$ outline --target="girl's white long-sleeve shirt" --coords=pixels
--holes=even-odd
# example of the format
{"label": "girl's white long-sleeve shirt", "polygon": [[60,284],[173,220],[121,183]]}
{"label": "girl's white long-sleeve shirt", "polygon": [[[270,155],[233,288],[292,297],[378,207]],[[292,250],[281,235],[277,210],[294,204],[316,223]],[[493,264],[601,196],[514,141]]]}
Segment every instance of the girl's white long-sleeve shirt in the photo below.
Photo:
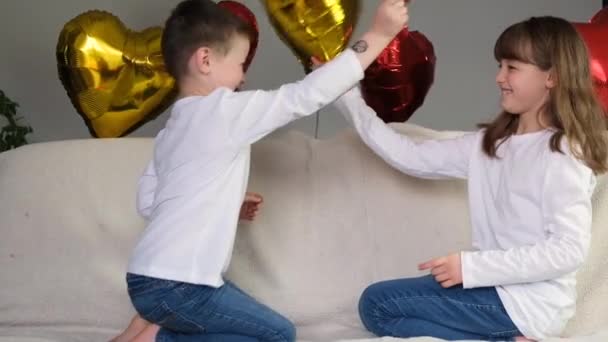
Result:
{"label": "girl's white long-sleeve shirt", "polygon": [[490,158],[482,150],[483,131],[466,134],[455,139],[425,141],[417,143],[387,127],[365,103],[358,88],[354,88],[339,99],[335,104],[370,148],[390,165],[406,174],[427,179],[456,178],[467,179],[473,250],[461,252],[463,288],[495,287],[507,312],[515,324],[526,337],[537,339],[558,335],[575,312],[576,292],[576,271],[585,259],[589,249],[592,214],[591,198],[596,181],[593,171],[572,155],[564,137],[561,144],[564,154],[551,151],[548,143],[554,131],[550,130],[511,136],[497,149],[498,158]]}
{"label": "girl's white long-sleeve shirt", "polygon": [[165,128],[161,130],[155,139],[153,158],[139,181],[137,203],[139,213],[148,220],[147,225],[135,247],[128,264],[128,272],[151,277],[218,287],[223,284],[223,275],[230,263],[240,209],[247,187],[250,164],[250,145],[269,133],[293,120],[314,113],[347,91],[363,78],[363,69],[354,52],[348,49],[322,68],[313,72],[298,82],[285,85],[274,91],[254,91],[234,92],[225,88],[217,89],[207,96],[189,97],[178,100],[173,106]]}

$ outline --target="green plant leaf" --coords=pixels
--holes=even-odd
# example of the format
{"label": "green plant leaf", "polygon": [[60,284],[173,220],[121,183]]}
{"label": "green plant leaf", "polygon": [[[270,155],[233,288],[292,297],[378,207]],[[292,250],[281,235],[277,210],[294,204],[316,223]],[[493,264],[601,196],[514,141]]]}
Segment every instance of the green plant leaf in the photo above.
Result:
{"label": "green plant leaf", "polygon": [[19,105],[6,96],[4,92],[0,89],[0,116],[4,117],[9,123],[0,129],[0,152],[19,147],[28,143],[25,135],[32,133],[33,129],[29,126],[20,124],[17,122],[23,119],[17,116],[17,109]]}

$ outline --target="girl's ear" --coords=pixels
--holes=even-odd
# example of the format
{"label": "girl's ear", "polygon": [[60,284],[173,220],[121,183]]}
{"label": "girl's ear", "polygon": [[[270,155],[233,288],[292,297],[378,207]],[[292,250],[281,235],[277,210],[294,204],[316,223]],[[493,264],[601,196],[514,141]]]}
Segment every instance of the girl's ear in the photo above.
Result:
{"label": "girl's ear", "polygon": [[549,90],[550,89],[554,88],[557,83],[557,76],[555,70],[552,68],[548,73],[547,79],[546,82],[546,86]]}

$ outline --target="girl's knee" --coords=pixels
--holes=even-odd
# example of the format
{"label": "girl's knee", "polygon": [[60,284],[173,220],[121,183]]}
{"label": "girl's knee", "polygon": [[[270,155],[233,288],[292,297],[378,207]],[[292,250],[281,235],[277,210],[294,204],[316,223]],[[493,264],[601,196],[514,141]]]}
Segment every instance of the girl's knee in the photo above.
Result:
{"label": "girl's knee", "polygon": [[384,335],[378,326],[378,322],[382,320],[380,311],[378,305],[378,300],[381,295],[378,284],[372,284],[364,290],[359,299],[358,307],[360,319],[366,329],[371,332],[377,335]]}
{"label": "girl's knee", "polygon": [[367,326],[366,321],[368,319],[369,313],[373,308],[372,291],[370,289],[372,285],[366,288],[362,293],[359,299],[358,306],[359,315],[364,324]]}
{"label": "girl's knee", "polygon": [[370,301],[374,301],[376,297],[382,293],[382,282],[378,283],[376,283],[372,284],[365,288],[360,297],[359,302],[360,306],[363,303],[367,305]]}
{"label": "girl's knee", "polygon": [[358,308],[361,316],[369,316],[372,311],[377,311],[378,307],[378,303],[383,301],[383,299],[386,295],[386,289],[385,282],[380,282],[369,285],[362,293],[359,299]]}

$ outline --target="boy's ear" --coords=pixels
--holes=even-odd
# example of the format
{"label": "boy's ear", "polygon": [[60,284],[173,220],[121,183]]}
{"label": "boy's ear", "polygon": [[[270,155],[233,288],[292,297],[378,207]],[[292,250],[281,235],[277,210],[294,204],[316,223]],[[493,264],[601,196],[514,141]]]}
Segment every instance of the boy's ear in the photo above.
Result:
{"label": "boy's ear", "polygon": [[199,47],[195,52],[193,56],[195,65],[198,71],[204,74],[208,74],[210,71],[210,59],[211,49],[208,47]]}

